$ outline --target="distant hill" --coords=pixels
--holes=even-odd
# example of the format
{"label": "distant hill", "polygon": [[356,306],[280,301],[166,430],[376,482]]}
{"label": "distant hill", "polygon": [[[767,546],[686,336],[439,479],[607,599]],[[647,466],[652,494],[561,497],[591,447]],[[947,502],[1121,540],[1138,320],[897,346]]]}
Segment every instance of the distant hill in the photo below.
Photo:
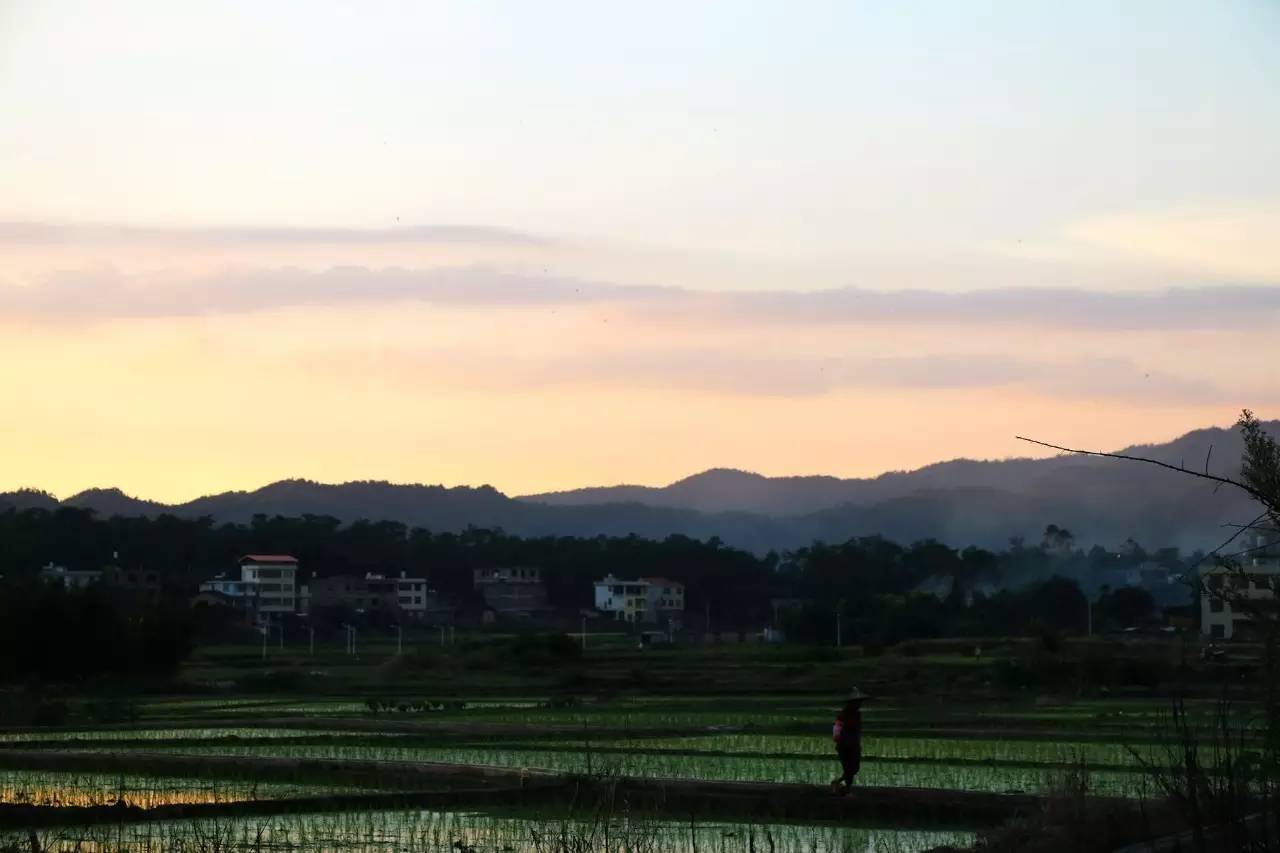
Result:
{"label": "distant hill", "polygon": [[55,509],[59,504],[58,500],[49,493],[34,489],[23,489],[12,492],[6,493],[0,493],[0,512],[9,509]]}
{"label": "distant hill", "polygon": [[169,509],[164,504],[135,498],[126,494],[118,488],[89,489],[64,500],[63,505],[92,509],[100,516],[147,516],[159,514]]}
{"label": "distant hill", "polygon": [[[256,515],[328,515],[343,520],[393,520],[438,531],[458,531],[468,526],[499,527],[520,535],[637,535],[656,539],[677,533],[702,538],[717,536],[728,544],[756,551],[799,547],[814,540],[841,541],[853,536],[880,534],[904,542],[933,537],[954,545],[1004,546],[1015,535],[1034,542],[1049,522],[1071,529],[1079,543],[1116,545],[1131,537],[1149,546],[1213,547],[1226,537],[1224,524],[1249,520],[1256,513],[1248,499],[1231,489],[1214,490],[1211,484],[1141,463],[1067,456],[1051,458],[992,461],[955,460],[867,479],[842,479],[828,476],[768,477],[744,471],[713,469],[662,487],[614,486],[512,498],[488,486],[452,488],[368,481],[331,485],[302,480],[283,480],[252,491],[222,493],[171,506],[131,497],[115,489],[93,489],[68,498],[63,504],[89,508],[103,515],[152,515],[163,513],[244,522]],[[1242,445],[1235,430],[1214,428],[1195,431],[1168,443],[1127,448],[1124,452],[1222,474],[1237,476]],[[0,508],[57,507],[57,500],[39,491],[0,494]],[[1266,427],[1280,435],[1280,421]]]}
{"label": "distant hill", "polygon": [[[1026,495],[1050,492],[1063,487],[1083,488],[1108,482],[1138,479],[1145,485],[1153,480],[1163,482],[1171,473],[1118,461],[1071,456],[1046,459],[1025,458],[991,461],[961,459],[937,463],[909,472],[890,472],[874,478],[844,479],[821,475],[773,477],[732,469],[711,469],[662,487],[623,485],[529,495],[520,499],[556,506],[627,502],[711,512],[745,512],[784,517],[806,514],[845,504],[866,506],[927,491],[981,488]],[[1210,428],[1194,431],[1165,444],[1131,446],[1116,452],[1148,457],[1201,470],[1210,447],[1209,471],[1236,476],[1243,447],[1238,433],[1234,429]],[[1280,420],[1266,425],[1273,434],[1280,434]]]}

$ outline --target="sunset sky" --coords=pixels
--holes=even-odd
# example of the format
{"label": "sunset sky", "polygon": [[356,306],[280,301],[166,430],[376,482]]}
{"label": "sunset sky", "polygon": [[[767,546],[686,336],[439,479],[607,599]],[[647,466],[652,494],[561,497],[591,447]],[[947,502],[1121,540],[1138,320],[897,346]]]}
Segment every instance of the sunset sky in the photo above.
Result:
{"label": "sunset sky", "polygon": [[0,0],[0,491],[30,485],[64,496],[98,485],[170,502],[290,477],[491,485],[511,494],[622,482],[661,484],[715,465],[780,474],[871,475],[948,458],[1027,455],[1017,433],[1106,449],[1231,422],[1243,406],[1280,417],[1280,3],[1255,2],[703,2],[209,3]]}

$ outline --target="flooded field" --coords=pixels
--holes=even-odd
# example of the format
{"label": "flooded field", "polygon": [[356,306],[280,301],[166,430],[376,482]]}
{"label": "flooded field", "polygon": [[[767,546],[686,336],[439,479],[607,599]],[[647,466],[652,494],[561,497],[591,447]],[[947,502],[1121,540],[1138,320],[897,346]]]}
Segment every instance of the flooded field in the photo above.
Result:
{"label": "flooded field", "polygon": [[52,830],[37,834],[43,850],[85,853],[152,853],[156,851],[349,851],[353,853],[462,853],[548,853],[552,851],[593,850],[682,853],[770,850],[780,853],[914,853],[947,844],[962,844],[972,839],[972,832],[778,824],[704,823],[618,819],[608,821],[542,820],[461,812],[390,811],[385,812],[290,816],[261,820],[182,821],[156,824]]}
{"label": "flooded field", "polygon": [[[724,713],[725,700],[696,697],[589,702],[567,709],[533,698],[502,702],[478,700],[373,712],[365,702],[287,700],[154,702],[137,725],[1,732],[0,809],[42,806],[37,849],[52,851],[261,850],[436,851],[486,853],[561,851],[921,851],[973,841],[972,821],[917,822],[861,816],[855,823],[781,821],[714,814],[697,817],[567,805],[541,808],[453,807],[319,806],[327,798],[413,791],[369,777],[352,784],[317,777],[254,779],[264,760],[324,759],[330,767],[447,766],[505,768],[506,780],[544,771],[584,778],[787,784],[821,798],[835,770],[826,729],[831,712],[816,699],[753,697],[749,712]],[[1092,792],[1137,797],[1150,793],[1144,762],[1159,762],[1161,713],[1158,703],[1083,702],[1015,707],[938,708],[882,705],[868,709],[860,785],[877,791],[1041,795],[1070,773],[1086,773]],[[134,807],[128,819],[70,817],[75,807]],[[0,833],[0,850],[8,841],[30,850],[30,836],[11,820]],[[86,770],[35,767],[41,755],[85,762]],[[163,760],[163,772],[133,772],[150,757]],[[96,762],[118,764],[120,773],[87,768]],[[203,756],[226,757],[213,766]]]}

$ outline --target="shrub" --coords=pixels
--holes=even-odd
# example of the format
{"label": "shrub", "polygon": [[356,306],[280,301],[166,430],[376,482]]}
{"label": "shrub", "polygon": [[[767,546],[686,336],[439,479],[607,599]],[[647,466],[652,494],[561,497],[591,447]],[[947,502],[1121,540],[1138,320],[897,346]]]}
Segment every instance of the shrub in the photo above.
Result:
{"label": "shrub", "polygon": [[302,680],[302,676],[300,672],[289,670],[270,670],[260,673],[251,673],[241,676],[237,685],[244,690],[257,691],[279,691],[290,690],[298,688]]}
{"label": "shrub", "polygon": [[140,716],[138,706],[133,702],[117,698],[106,698],[89,702],[84,705],[84,710],[87,717],[94,722],[102,723],[135,722]]}
{"label": "shrub", "polygon": [[467,666],[471,669],[517,669],[553,666],[581,660],[581,646],[565,634],[532,634],[471,648],[467,656]]}
{"label": "shrub", "polygon": [[435,649],[419,649],[398,657],[395,661],[396,668],[405,671],[429,671],[439,669],[447,663],[447,657]]}
{"label": "shrub", "polygon": [[41,693],[23,690],[7,694],[0,698],[0,723],[7,725],[26,725],[53,726],[65,724],[70,714],[66,702],[59,698],[47,696]]}
{"label": "shrub", "polygon": [[1048,627],[1042,627],[1039,632],[1039,641],[1041,649],[1048,654],[1052,655],[1056,655],[1062,650],[1063,644],[1063,640],[1061,634],[1057,631]]}

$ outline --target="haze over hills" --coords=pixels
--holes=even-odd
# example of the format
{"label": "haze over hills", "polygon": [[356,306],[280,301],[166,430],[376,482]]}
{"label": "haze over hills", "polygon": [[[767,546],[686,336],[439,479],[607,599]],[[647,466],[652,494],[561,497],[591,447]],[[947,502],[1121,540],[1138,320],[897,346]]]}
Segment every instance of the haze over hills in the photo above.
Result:
{"label": "haze over hills", "polygon": [[[845,504],[867,505],[910,496],[919,492],[955,489],[988,489],[1030,495],[1060,487],[1086,488],[1091,484],[1141,478],[1156,471],[1135,471],[1134,463],[1066,455],[1047,459],[1022,458],[988,461],[961,459],[935,463],[913,471],[894,471],[872,478],[842,479],[823,475],[771,477],[734,469],[714,468],[661,487],[627,485],[588,488],[523,496],[523,499],[558,506],[628,502],[712,512],[733,511],[792,517]],[[1115,452],[1203,469],[1210,446],[1209,470],[1217,474],[1238,475],[1242,441],[1234,429],[1209,428],[1194,431],[1165,444],[1131,446]],[[1280,433],[1278,420],[1267,425],[1273,433]]]}
{"label": "haze over hills", "polygon": [[[663,487],[623,486],[593,488],[512,498],[488,486],[452,488],[368,481],[331,485],[302,480],[283,480],[252,491],[222,493],[171,506],[131,497],[116,489],[92,489],[66,499],[60,505],[89,508],[102,515],[152,515],[163,513],[244,522],[256,515],[327,515],[343,520],[392,520],[439,531],[496,526],[520,535],[637,535],[659,539],[672,534],[711,537],[758,552],[798,547],[818,539],[835,542],[854,536],[878,534],[904,542],[933,537],[953,545],[1003,546],[1014,535],[1034,541],[1049,522],[1069,528],[1081,544],[1115,545],[1130,537],[1150,546],[1214,547],[1225,537],[1223,525],[1251,520],[1251,501],[1234,489],[1215,490],[1210,483],[1139,463],[1061,455],[1054,458],[993,461],[955,460],[867,479],[842,479],[828,476],[766,477],[746,471],[711,469]],[[1234,429],[1201,429],[1164,444],[1136,446],[1119,451],[1230,476],[1238,474],[1242,444]],[[42,492],[24,491],[0,495],[0,508],[58,507],[56,499]],[[1280,422],[1272,422],[1268,431],[1280,433]]]}

